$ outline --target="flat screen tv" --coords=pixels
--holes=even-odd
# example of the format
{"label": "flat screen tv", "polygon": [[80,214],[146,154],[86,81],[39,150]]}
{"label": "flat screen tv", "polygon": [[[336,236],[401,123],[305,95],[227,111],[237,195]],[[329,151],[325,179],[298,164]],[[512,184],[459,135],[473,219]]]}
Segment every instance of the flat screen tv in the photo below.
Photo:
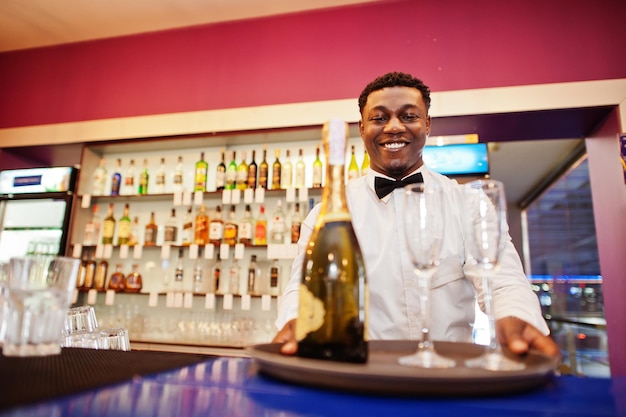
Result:
{"label": "flat screen tv", "polygon": [[425,146],[423,153],[423,157],[425,164],[429,169],[448,176],[479,176],[489,174],[488,148],[486,143],[472,143],[470,144],[455,144],[440,146]]}

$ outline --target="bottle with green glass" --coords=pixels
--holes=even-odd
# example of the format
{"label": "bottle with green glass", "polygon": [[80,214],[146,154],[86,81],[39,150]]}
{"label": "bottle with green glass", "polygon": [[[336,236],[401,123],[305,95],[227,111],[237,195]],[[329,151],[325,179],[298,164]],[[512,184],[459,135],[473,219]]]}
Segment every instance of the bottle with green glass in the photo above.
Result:
{"label": "bottle with green glass", "polygon": [[208,168],[208,164],[204,158],[204,152],[201,152],[200,160],[197,161],[195,165],[194,186],[194,191],[199,191],[203,192],[206,191],[206,187]]}

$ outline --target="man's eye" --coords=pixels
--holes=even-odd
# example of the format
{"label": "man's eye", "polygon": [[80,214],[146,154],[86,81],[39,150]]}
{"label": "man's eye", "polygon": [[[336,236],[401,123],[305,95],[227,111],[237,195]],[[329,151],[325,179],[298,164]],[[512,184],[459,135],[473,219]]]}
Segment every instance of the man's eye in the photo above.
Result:
{"label": "man's eye", "polygon": [[418,115],[414,114],[405,114],[407,115],[403,115],[402,118],[405,121],[414,121],[418,119],[419,118]]}
{"label": "man's eye", "polygon": [[370,118],[371,121],[375,121],[377,122],[384,121],[387,119],[383,116],[374,116]]}

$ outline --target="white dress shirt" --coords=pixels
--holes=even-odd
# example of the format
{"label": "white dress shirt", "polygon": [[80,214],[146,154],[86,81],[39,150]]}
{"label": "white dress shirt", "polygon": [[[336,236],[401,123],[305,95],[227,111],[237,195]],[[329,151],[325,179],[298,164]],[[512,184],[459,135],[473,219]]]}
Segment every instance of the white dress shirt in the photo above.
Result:
{"label": "white dress shirt", "polygon": [[[378,198],[374,190],[374,176],[386,177],[370,169],[367,175],[353,180],[345,187],[353,225],[364,258],[369,292],[368,333],[369,339],[420,339],[421,335],[417,281],[405,245],[402,188],[397,189],[382,199]],[[462,228],[463,188],[456,181],[429,170],[423,166],[414,172],[421,172],[426,184],[432,181],[440,183],[443,189],[445,205],[441,208],[445,219],[445,236],[443,241],[440,266],[431,280],[431,339],[436,340],[459,341],[470,342],[477,298],[482,309],[482,287],[480,277],[471,274],[471,267],[465,265],[465,252]],[[515,316],[533,325],[547,335],[549,331],[541,312],[537,296],[533,292],[523,271],[519,256],[510,239],[502,259],[500,271],[493,281],[493,307],[496,319],[508,316]],[[278,329],[282,329],[286,322],[297,317],[299,292],[305,248],[311,235],[320,207],[318,203],[302,223],[297,255],[292,264],[291,277],[282,296],[276,323]]]}

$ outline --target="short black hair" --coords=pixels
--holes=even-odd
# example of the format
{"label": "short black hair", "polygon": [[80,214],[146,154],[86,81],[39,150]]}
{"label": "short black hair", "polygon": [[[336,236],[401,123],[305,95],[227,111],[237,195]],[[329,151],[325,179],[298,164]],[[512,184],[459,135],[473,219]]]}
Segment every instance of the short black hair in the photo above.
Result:
{"label": "short black hair", "polygon": [[372,92],[388,87],[394,87],[398,86],[411,87],[418,89],[421,93],[427,110],[429,110],[431,101],[430,96],[430,88],[424,84],[423,81],[409,74],[401,72],[391,72],[378,77],[367,85],[360,94],[358,101],[360,114],[362,114],[368,97]]}

